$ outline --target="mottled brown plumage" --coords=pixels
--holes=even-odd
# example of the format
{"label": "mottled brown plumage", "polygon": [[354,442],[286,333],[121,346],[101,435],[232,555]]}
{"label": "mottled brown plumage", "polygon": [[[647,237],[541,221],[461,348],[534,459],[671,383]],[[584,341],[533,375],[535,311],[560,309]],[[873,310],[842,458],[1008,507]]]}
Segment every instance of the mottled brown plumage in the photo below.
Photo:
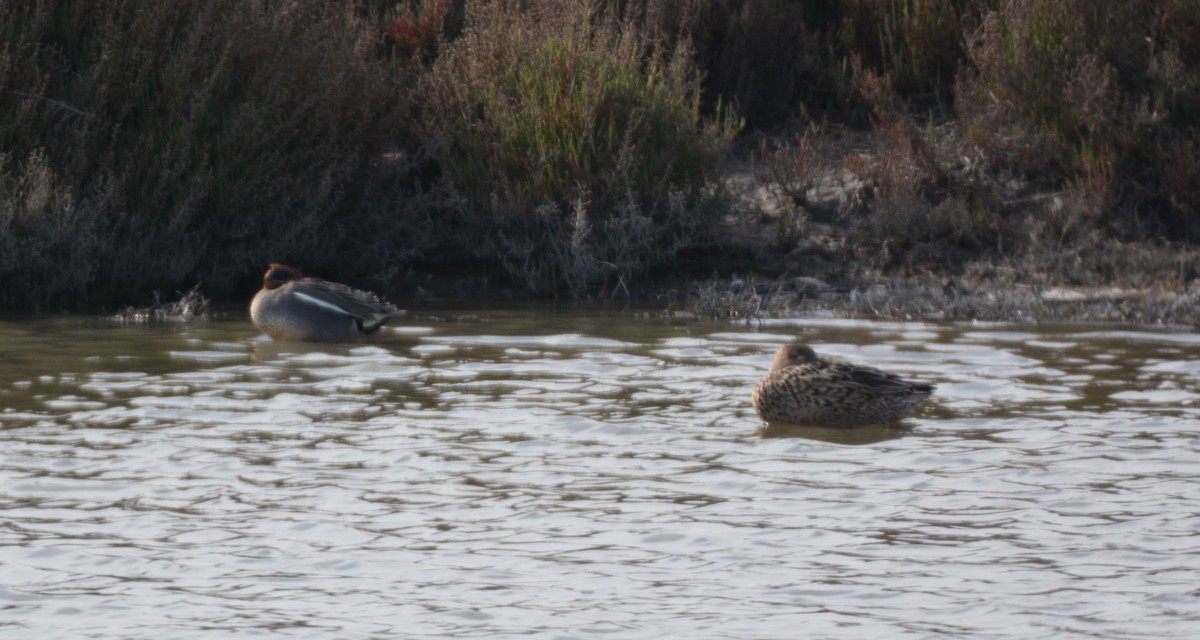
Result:
{"label": "mottled brown plumage", "polygon": [[780,347],[769,371],[757,384],[752,393],[752,403],[760,418],[769,423],[834,427],[848,427],[896,422],[908,416],[917,404],[929,397],[935,388],[933,384],[910,382],[878,369],[822,359],[807,345],[796,344]]}

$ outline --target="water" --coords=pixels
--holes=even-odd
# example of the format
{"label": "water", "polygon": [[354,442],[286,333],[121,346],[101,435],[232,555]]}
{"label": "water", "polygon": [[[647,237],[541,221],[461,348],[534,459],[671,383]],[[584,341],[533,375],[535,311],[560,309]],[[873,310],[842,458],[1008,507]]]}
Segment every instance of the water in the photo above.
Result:
{"label": "water", "polygon": [[[631,315],[527,310],[416,313],[364,345],[280,345],[260,339],[247,321],[225,321],[182,327],[120,327],[98,319],[24,319],[0,322],[0,523],[0,633],[4,638],[259,637],[314,638],[795,638],[1193,638],[1200,634],[1200,336],[1112,328],[888,323],[822,319],[769,322],[759,326],[671,322]],[[748,395],[776,346],[797,336],[828,354],[938,383],[938,392],[904,428],[760,431]]]}

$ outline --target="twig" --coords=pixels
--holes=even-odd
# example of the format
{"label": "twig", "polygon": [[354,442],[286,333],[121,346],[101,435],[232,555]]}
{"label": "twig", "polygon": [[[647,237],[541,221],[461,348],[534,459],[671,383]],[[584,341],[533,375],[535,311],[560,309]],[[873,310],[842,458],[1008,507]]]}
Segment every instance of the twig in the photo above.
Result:
{"label": "twig", "polygon": [[24,98],[44,102],[76,115],[89,119],[93,119],[97,117],[96,115],[77,108],[64,101],[49,98],[42,96],[21,91],[9,90],[8,93]]}

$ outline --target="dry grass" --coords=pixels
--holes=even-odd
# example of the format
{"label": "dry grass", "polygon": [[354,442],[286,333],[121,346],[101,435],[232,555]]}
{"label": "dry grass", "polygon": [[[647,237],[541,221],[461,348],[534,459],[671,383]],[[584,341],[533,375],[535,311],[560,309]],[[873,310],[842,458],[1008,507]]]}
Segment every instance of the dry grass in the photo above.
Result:
{"label": "dry grass", "polygon": [[[1122,233],[1140,235],[1167,233],[1200,240],[1192,209],[1195,199],[1184,195],[1195,163],[1179,157],[1195,139],[1200,122],[1196,100],[1200,93],[1200,69],[1180,63],[1181,52],[1200,48],[1200,11],[1195,4],[1165,0],[1066,0],[1007,0],[987,16],[969,42],[968,53],[973,70],[959,84],[958,112],[969,141],[984,149],[996,169],[1067,187],[1084,201],[1072,207],[1087,217],[1099,205],[1107,222]],[[1182,176],[1162,162],[1162,155],[1170,157]],[[1181,147],[1165,140],[1185,140]]]}
{"label": "dry grass", "polygon": [[779,316],[789,312],[797,299],[778,282],[766,281],[757,284],[752,276],[746,279],[735,277],[731,279],[713,279],[698,282],[689,287],[683,300],[677,308],[668,308],[667,312],[676,315],[684,315],[705,319],[750,321]]}
{"label": "dry grass", "polygon": [[7,33],[0,48],[0,129],[7,185],[0,187],[0,235],[8,257],[0,300],[52,307],[71,307],[144,297],[152,290],[200,280],[222,297],[241,287],[241,279],[272,258],[318,265],[338,259],[344,268],[364,269],[334,253],[363,220],[358,206],[368,186],[381,186],[372,165],[402,108],[390,82],[387,67],[373,56],[374,36],[353,11],[321,3],[280,0],[166,0],[149,5],[123,0],[5,3],[0,12]]}
{"label": "dry grass", "polygon": [[872,73],[885,77],[899,98],[916,111],[937,110],[946,114],[953,102],[955,81],[966,51],[966,35],[978,22],[983,11],[996,4],[994,0],[848,0],[843,3],[845,13],[838,38],[842,53],[847,59],[854,59]]}

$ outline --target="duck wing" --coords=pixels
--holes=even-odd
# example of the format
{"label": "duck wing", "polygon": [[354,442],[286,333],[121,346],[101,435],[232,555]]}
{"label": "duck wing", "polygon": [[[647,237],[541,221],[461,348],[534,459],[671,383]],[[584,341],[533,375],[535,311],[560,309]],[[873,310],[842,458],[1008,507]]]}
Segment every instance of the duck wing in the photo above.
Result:
{"label": "duck wing", "polygon": [[890,373],[875,368],[838,362],[834,363],[824,363],[826,374],[836,379],[862,386],[875,393],[882,394],[909,394],[913,393],[930,394],[934,389],[934,384],[918,383],[912,382]]}
{"label": "duck wing", "polygon": [[372,293],[360,290],[341,284],[315,278],[304,278],[296,283],[294,295],[305,302],[335,313],[356,319],[360,329],[365,333],[370,333],[376,330],[389,319],[400,313],[396,307]]}

